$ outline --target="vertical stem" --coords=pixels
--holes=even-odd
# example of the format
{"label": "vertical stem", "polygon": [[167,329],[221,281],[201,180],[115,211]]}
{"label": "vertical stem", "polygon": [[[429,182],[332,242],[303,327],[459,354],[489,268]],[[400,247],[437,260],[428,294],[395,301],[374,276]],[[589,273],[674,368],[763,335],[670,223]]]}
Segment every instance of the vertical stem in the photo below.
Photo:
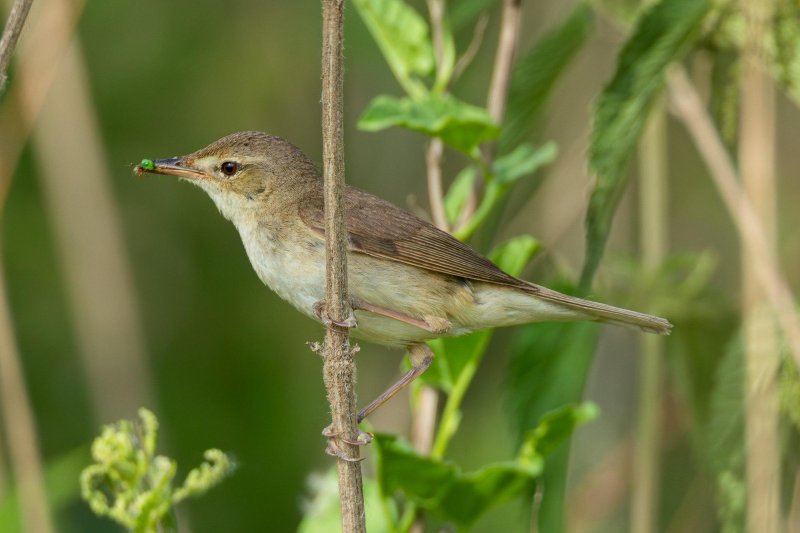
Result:
{"label": "vertical stem", "polygon": [[[501,27],[487,99],[487,108],[490,116],[498,124],[502,123],[507,103],[509,86],[519,38],[522,0],[504,0],[501,19]],[[459,217],[461,221],[467,221],[478,207],[478,195],[481,182],[477,179],[474,187],[465,202],[464,213]],[[484,162],[486,167],[491,168],[495,153],[496,144],[492,142],[485,144],[482,148]]]}
{"label": "vertical stem", "polygon": [[[343,72],[343,18],[344,0],[323,0],[322,89],[322,120],[326,253],[326,286],[325,291],[328,317],[339,323],[351,315],[347,286],[346,232],[344,218]],[[325,384],[331,409],[333,433],[345,438],[335,438],[337,447],[350,458],[358,459],[358,447],[348,444],[344,439],[355,442],[357,438],[357,411],[355,397],[355,367],[346,329],[328,326],[323,351]],[[365,518],[360,463],[339,457],[337,461],[343,532],[365,532]]]}
{"label": "vertical stem", "polygon": [[[631,512],[631,530],[640,533],[650,533],[656,531],[656,519],[658,515],[658,491],[661,415],[660,407],[663,341],[660,336],[646,335],[641,337],[642,347],[639,377],[639,398],[633,470]],[[668,245],[667,210],[667,194],[666,119],[663,105],[659,104],[654,108],[640,145],[639,160],[640,178],[639,185],[640,247],[644,269],[648,272],[654,272],[663,261]]]}
{"label": "vertical stem", "polygon": [[[747,521],[749,530],[767,533],[777,533],[780,529],[780,462],[778,427],[778,398],[777,381],[780,349],[773,314],[756,274],[757,268],[749,251],[745,249],[742,255],[742,270],[745,367],[745,421],[747,488]],[[742,76],[741,129],[739,144],[739,165],[744,189],[765,229],[765,250],[771,257],[776,258],[775,241],[775,113],[774,94],[770,76],[765,71],[763,45],[771,16],[771,2],[767,0],[743,0],[741,4],[747,27]]]}
{"label": "vertical stem", "polygon": [[43,471],[32,406],[25,387],[25,380],[15,338],[6,290],[4,272],[0,263],[0,401],[12,472],[19,492],[23,530],[32,532],[51,533],[53,529],[49,513],[45,490]]}

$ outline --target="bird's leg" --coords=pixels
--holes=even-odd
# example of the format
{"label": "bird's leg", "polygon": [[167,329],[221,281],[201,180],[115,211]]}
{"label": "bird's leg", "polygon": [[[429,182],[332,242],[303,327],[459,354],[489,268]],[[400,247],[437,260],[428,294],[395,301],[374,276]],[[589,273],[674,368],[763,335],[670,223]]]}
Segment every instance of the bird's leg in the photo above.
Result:
{"label": "bird's leg", "polygon": [[343,328],[348,329],[357,327],[357,322],[355,316],[351,313],[349,317],[342,321],[335,321],[330,318],[327,312],[326,303],[323,299],[318,301],[313,304],[313,311],[315,315],[326,327],[333,325]]}
{"label": "bird's leg", "polygon": [[433,333],[446,333],[450,327],[450,323],[447,319],[435,317],[430,317],[426,319],[418,319],[395,310],[379,306],[353,298],[352,303],[353,309],[359,309],[390,318],[412,325]]}
{"label": "bird's leg", "polygon": [[408,373],[395,383],[358,413],[358,422],[362,421],[379,407],[407,386],[424,372],[431,365],[434,355],[433,351],[424,343],[412,344],[409,348],[409,353],[412,366]]}

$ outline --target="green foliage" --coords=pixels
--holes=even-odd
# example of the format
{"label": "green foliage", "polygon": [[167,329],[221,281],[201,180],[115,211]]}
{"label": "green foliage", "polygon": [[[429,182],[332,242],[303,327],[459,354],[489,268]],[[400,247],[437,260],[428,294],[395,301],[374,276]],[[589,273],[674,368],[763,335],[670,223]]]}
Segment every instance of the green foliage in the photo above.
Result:
{"label": "green foliage", "polygon": [[723,138],[730,145],[736,142],[738,132],[739,109],[740,97],[739,84],[741,72],[740,54],[733,50],[724,50],[714,54],[711,81],[711,108],[712,114]]}
{"label": "green foliage", "polygon": [[795,0],[777,0],[775,4],[775,21],[773,25],[772,46],[773,69],[777,79],[784,89],[799,106],[800,104],[800,4]]}
{"label": "green foliage", "polygon": [[780,409],[786,416],[793,425],[796,430],[800,431],[800,375],[794,360],[788,355],[783,358],[781,369],[779,384]]}
{"label": "green foliage", "polygon": [[451,7],[448,6],[449,16],[453,30],[457,30],[468,24],[480,14],[493,6],[498,0],[461,0],[451,3]]}
{"label": "green foliage", "polygon": [[402,0],[353,0],[357,10],[382,52],[397,80],[410,95],[417,97],[421,96],[427,92],[424,85],[417,77],[426,76],[433,72],[435,62],[427,24],[423,17]]}
{"label": "green foliage", "polygon": [[[592,323],[562,323],[554,322],[528,325],[518,329],[509,350],[510,356],[507,387],[510,416],[520,436],[524,435],[544,413],[563,405],[580,401],[596,347],[600,326]],[[538,516],[539,530],[554,532],[564,531],[564,507],[568,453],[566,449],[556,453],[546,467],[542,481],[544,491]]]}
{"label": "green foliage", "polygon": [[393,126],[400,126],[432,136],[439,137],[447,144],[469,155],[474,154],[475,149],[480,143],[497,137],[499,130],[489,116],[485,109],[470,105],[449,95],[427,94],[417,99],[397,98],[386,95],[379,96],[372,100],[359,121],[358,126],[367,131],[378,131]]}
{"label": "green foliage", "polygon": [[[487,219],[492,212],[498,207],[513,185],[523,178],[533,175],[540,167],[553,161],[557,154],[557,146],[551,142],[537,148],[527,144],[519,145],[514,151],[496,160],[493,165],[487,181],[484,193],[478,207],[472,217],[454,232],[455,236],[461,240],[467,240]],[[453,186],[465,187],[463,183],[456,181]]]}
{"label": "green foliage", "polygon": [[[338,480],[336,468],[332,468],[323,474],[312,474],[308,480],[309,498],[303,502],[303,518],[298,528],[298,533],[311,533],[337,531],[341,528],[341,507],[338,489]],[[363,488],[367,530],[371,533],[380,533],[397,531],[394,525],[398,520],[398,514],[393,500],[382,497],[377,481],[369,477],[363,477]]]}
{"label": "green foliage", "polygon": [[200,496],[221,482],[234,468],[233,462],[221,451],[212,449],[203,453],[207,462],[190,471],[182,485],[174,490],[172,484],[178,467],[175,461],[167,457],[155,454],[158,425],[155,415],[145,409],[139,409],[141,424],[135,424],[126,420],[104,427],[102,433],[92,444],[92,456],[95,463],[85,468],[80,477],[82,496],[96,514],[108,517],[132,531],[143,533],[175,530],[173,507],[183,499]]}
{"label": "green foliage", "polygon": [[591,404],[566,406],[544,416],[536,427],[526,434],[515,460],[489,464],[474,472],[462,473],[460,468],[452,463],[419,455],[408,443],[392,435],[377,434],[375,439],[376,451],[379,457],[378,479],[385,494],[400,492],[407,498],[423,509],[462,528],[468,528],[491,507],[530,491],[537,477],[541,474],[546,457],[568,438],[577,426],[596,417],[596,407]]}
{"label": "green foliage", "polygon": [[521,57],[514,70],[510,86],[506,118],[499,144],[500,151],[505,152],[526,138],[539,115],[557,80],[587,40],[594,26],[594,19],[591,8],[582,2],[561,25],[547,33],[528,53]]}
{"label": "green foliage", "polygon": [[[492,335],[492,330],[486,330],[459,337],[440,338],[429,342],[436,355],[430,368],[417,380],[450,393],[464,378],[464,372],[473,372],[484,352]],[[499,246],[488,255],[500,268],[512,275],[518,276],[540,248],[539,243],[532,237],[524,235],[513,238]]]}
{"label": "green foliage", "polygon": [[710,7],[709,0],[662,0],[644,13],[620,53],[615,75],[601,95],[595,110],[591,143],[589,153],[590,167],[597,179],[590,201],[586,219],[586,258],[581,278],[581,289],[587,292],[600,261],[616,207],[627,183],[626,168],[647,119],[649,110],[662,86],[664,73],[669,64],[680,59],[697,37]]}
{"label": "green foliage", "polygon": [[711,413],[708,428],[708,451],[710,464],[716,475],[717,499],[717,510],[723,532],[731,533],[745,530],[745,517],[746,489],[744,457],[744,360],[741,334],[728,346],[716,373],[711,402]]}

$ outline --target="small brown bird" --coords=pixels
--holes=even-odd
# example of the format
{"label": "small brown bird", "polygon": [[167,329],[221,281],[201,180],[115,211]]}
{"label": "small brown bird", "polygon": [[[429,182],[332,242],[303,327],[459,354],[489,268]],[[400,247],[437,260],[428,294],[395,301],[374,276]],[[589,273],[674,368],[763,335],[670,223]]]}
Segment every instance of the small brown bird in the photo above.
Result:
{"label": "small brown bird", "polygon": [[[634,326],[651,333],[668,334],[672,325],[665,319],[563,294],[511,276],[477,252],[431,224],[367,192],[348,186],[345,195],[345,213],[348,236],[348,285],[355,316],[341,326],[351,327],[354,337],[410,351],[412,366],[410,372],[359,413],[359,421],[422,373],[431,364],[433,354],[424,341],[439,337],[461,335],[482,329],[544,321],[587,320]],[[186,156],[144,162],[135,168],[138,174],[148,172],[178,176],[206,190],[220,211],[238,229],[253,268],[264,283],[307,316],[326,322],[323,305],[325,276],[323,198],[323,182],[319,170],[301,150],[283,139],[260,132],[236,132]]]}

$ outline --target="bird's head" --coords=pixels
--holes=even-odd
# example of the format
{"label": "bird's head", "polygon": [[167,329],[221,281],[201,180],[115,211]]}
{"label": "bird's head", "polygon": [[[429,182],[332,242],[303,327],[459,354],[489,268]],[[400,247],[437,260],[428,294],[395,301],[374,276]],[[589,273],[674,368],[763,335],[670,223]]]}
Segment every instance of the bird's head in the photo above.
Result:
{"label": "bird's head", "polygon": [[238,213],[254,207],[267,198],[289,200],[293,192],[309,181],[319,179],[319,171],[305,154],[292,144],[280,138],[261,132],[238,132],[219,139],[206,147],[185,156],[154,160],[145,160],[134,169],[139,175],[146,172],[176,176],[200,187],[206,191],[226,218],[234,219]]}

